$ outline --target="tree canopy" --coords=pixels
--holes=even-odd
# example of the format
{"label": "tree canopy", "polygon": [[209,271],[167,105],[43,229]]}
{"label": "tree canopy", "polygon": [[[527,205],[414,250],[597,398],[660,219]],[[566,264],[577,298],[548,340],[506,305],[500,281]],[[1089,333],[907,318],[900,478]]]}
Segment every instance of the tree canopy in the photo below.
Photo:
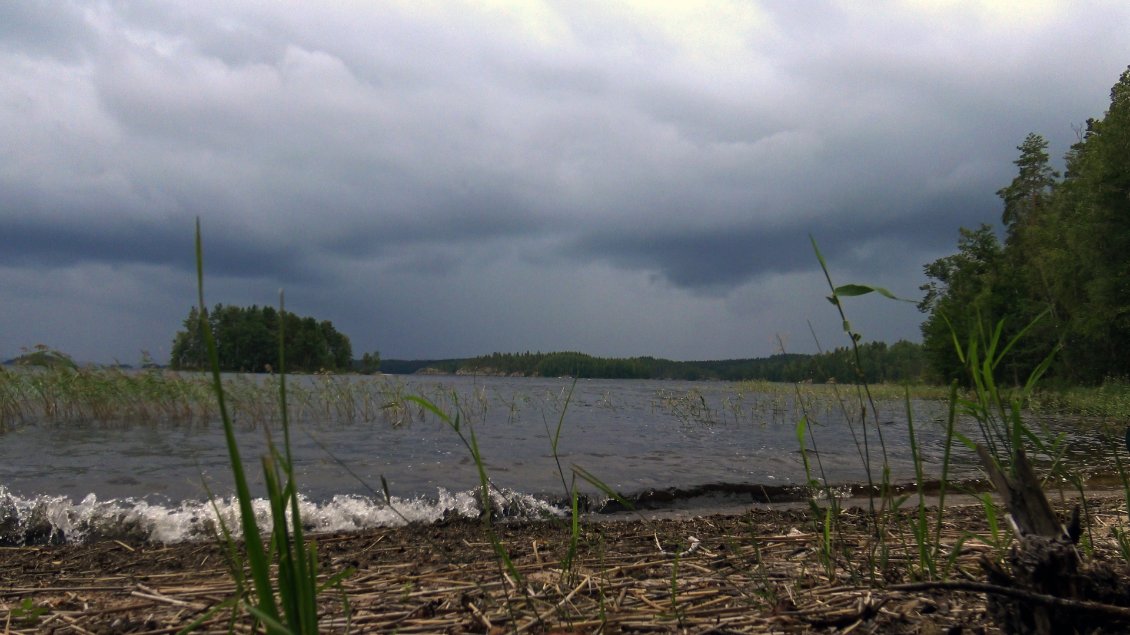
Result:
{"label": "tree canopy", "polygon": [[1057,353],[1051,372],[1064,383],[1094,383],[1111,376],[1130,376],[1130,257],[1130,67],[1111,90],[1111,104],[1103,118],[1088,120],[1077,141],[1066,153],[1063,177],[1051,168],[1045,138],[1030,133],[1018,148],[1017,177],[998,192],[1003,204],[1002,222],[1006,239],[1000,244],[991,226],[960,230],[957,253],[924,266],[930,282],[922,287],[925,295],[919,306],[928,316],[922,327],[925,348],[933,368],[945,378],[960,374],[954,339],[963,346],[1003,323],[1003,342],[1028,328],[1008,358],[1011,378],[1022,381],[1032,369],[1053,353]]}
{"label": "tree canopy", "polygon": [[[290,312],[281,313],[272,307],[242,307],[217,304],[206,316],[214,336],[221,370],[237,372],[268,372],[279,367],[279,326],[283,326],[287,370],[296,372],[337,371],[350,370],[352,362],[352,351],[349,338],[337,331],[330,321],[318,321],[312,317],[302,317]],[[173,369],[195,370],[207,368],[207,355],[200,330],[201,324],[199,310],[193,306],[183,323],[184,329],[174,336],[170,364]]]}

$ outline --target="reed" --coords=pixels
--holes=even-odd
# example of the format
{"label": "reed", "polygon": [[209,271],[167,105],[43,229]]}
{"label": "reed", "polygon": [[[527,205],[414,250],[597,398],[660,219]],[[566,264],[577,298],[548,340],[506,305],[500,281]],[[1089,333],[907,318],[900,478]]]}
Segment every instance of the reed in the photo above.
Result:
{"label": "reed", "polygon": [[[999,465],[1008,465],[1025,444],[1051,460],[1051,473],[1063,482],[1072,483],[1082,500],[1085,514],[1087,507],[1082,475],[1061,461],[1065,450],[1064,436],[1053,435],[1047,430],[1033,430],[1024,419],[1023,406],[1032,402],[1040,379],[1051,364],[1051,355],[1036,367],[1023,385],[1011,390],[1002,388],[994,376],[1003,359],[1043,316],[1039,316],[1010,339],[1003,340],[1004,322],[980,330],[966,342],[960,342],[951,324],[956,354],[967,370],[971,390],[961,395],[956,384],[950,385],[936,520],[931,529],[926,507],[924,461],[916,430],[909,389],[903,389],[907,437],[915,473],[917,503],[908,525],[918,555],[910,573],[921,579],[946,579],[954,556],[942,561],[941,532],[954,438],[972,449],[977,443],[954,429],[959,414],[974,421],[980,433],[980,442],[989,448],[991,459]],[[896,497],[891,485],[887,446],[877,417],[876,397],[864,380],[854,384],[856,411],[862,413],[858,435],[849,410],[844,406],[843,414],[857,448],[868,483],[870,514],[875,539],[869,547],[868,567],[872,572],[888,567],[887,555],[891,550],[886,537],[900,534],[890,526],[906,496]],[[897,300],[888,290],[868,285],[853,284],[836,286],[814,240],[813,247],[832,294],[828,299],[836,307],[859,364],[857,344],[862,336],[853,330],[844,310],[843,298],[875,293]],[[822,559],[830,560],[834,554],[830,546],[836,526],[836,498],[830,490],[825,490],[828,506],[824,513]],[[805,447],[816,448],[807,412],[796,427],[808,483],[816,486]],[[1004,541],[993,501],[988,495],[981,497],[990,530],[990,540],[1000,557]],[[873,480],[871,430],[878,444],[881,478],[877,485]],[[816,513],[815,498],[809,500]],[[839,387],[830,387],[838,395]],[[1126,496],[1130,505],[1130,487]]]}
{"label": "reed", "polygon": [[[877,401],[863,373],[859,346],[862,335],[853,329],[845,311],[843,299],[875,292],[886,297],[898,300],[892,293],[883,288],[858,284],[835,285],[824,257],[813,237],[812,247],[831,294],[827,299],[836,308],[852,350],[856,372],[849,389],[855,393],[850,405],[838,384],[831,384],[830,389],[857,451],[867,484],[868,518],[873,538],[868,544],[866,559],[861,563],[841,553],[842,560],[852,572],[853,578],[876,584],[888,563],[889,547],[886,542],[891,522],[901,501],[896,501],[890,478],[891,473],[887,445],[878,415]],[[834,573],[835,556],[834,537],[841,534],[839,497],[822,477],[826,505],[822,526],[816,527],[823,534],[822,561],[826,561],[829,577]],[[807,425],[809,442],[816,448],[807,409],[803,420]],[[818,509],[814,498],[809,499],[816,519]],[[909,393],[904,391],[906,410],[910,410]],[[878,461],[879,483],[875,482],[875,461]],[[913,449],[916,470],[920,471],[917,454]],[[873,439],[878,443],[878,456],[874,456]],[[806,474],[810,467],[805,459]],[[860,413],[858,421],[853,413]]]}
{"label": "reed", "polygon": [[1121,424],[1130,418],[1130,379],[1114,377],[1106,379],[1100,386],[1077,386],[1038,390],[1029,395],[1027,406],[1037,413],[1056,414],[1081,417],[1100,426],[1107,424]]}
{"label": "reed", "polygon": [[[1120,447],[1121,443],[1111,442],[1112,451],[1125,498],[1127,513],[1130,514],[1130,478],[1121,457]],[[1130,532],[1124,527],[1116,527],[1112,531],[1124,561],[1130,563]],[[1130,428],[1127,428],[1125,436],[1125,446],[1130,452]]]}
{"label": "reed", "polygon": [[[243,546],[250,572],[250,588],[255,600],[242,599],[243,606],[269,633],[297,634],[318,632],[318,595],[325,587],[337,584],[350,570],[342,571],[323,583],[319,583],[316,544],[305,540],[299,508],[298,489],[294,474],[287,410],[284,333],[280,324],[279,343],[279,404],[284,439],[281,450],[268,436],[269,453],[261,457],[272,523],[268,531],[269,546],[264,546],[263,537],[253,510],[253,500],[247,480],[232,421],[228,411],[215,342],[208,324],[203,281],[203,249],[199,220],[196,222],[196,258],[198,297],[202,332],[211,366],[212,384],[224,431],[239,504]],[[234,536],[225,525],[223,532],[227,554],[238,554]],[[233,578],[240,588],[245,587],[242,572],[233,568]],[[280,292],[280,313],[285,308]]]}
{"label": "reed", "polygon": [[573,474],[570,483],[566,483],[565,474],[560,460],[559,447],[561,434],[569,404],[572,399],[576,386],[576,378],[571,384],[563,406],[560,410],[555,428],[551,435],[547,419],[543,420],[557,472],[561,480],[563,489],[570,506],[569,544],[562,562],[562,572],[568,583],[573,581],[573,563],[576,556],[580,537],[580,518],[579,501],[580,493],[577,487],[576,474]]}

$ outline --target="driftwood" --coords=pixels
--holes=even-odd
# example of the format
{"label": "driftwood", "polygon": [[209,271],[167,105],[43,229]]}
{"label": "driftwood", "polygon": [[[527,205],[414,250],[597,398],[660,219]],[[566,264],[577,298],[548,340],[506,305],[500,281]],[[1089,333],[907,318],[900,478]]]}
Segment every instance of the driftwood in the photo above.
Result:
{"label": "driftwood", "polygon": [[[1011,475],[1005,474],[983,445],[977,451],[994,487],[1005,502],[1017,538],[1003,566],[985,557],[981,562],[991,585],[1017,591],[1009,594],[989,593],[987,601],[988,613],[1004,633],[1050,635],[1064,633],[1113,633],[1130,631],[1130,588],[1125,573],[1103,562],[1084,563],[1075,547],[1080,535],[1079,510],[1076,506],[1069,528],[1065,528],[1056,516],[1043,491],[1041,484],[1023,450],[1018,448],[1013,457]],[[1058,603],[1034,601],[1037,596],[1059,598],[1067,601]]]}

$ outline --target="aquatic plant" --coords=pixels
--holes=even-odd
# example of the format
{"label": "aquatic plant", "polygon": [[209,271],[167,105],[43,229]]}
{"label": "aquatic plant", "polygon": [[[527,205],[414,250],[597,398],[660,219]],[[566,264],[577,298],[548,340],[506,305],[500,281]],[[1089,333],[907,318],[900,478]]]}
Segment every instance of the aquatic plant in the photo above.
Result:
{"label": "aquatic plant", "polygon": [[[284,438],[281,451],[268,437],[269,452],[261,458],[272,522],[269,532],[269,548],[264,549],[263,538],[252,507],[253,499],[248,485],[231,418],[228,414],[215,341],[209,327],[203,289],[203,250],[199,220],[196,222],[196,258],[200,327],[211,366],[212,382],[224,431],[239,504],[243,543],[249,565],[254,601],[243,600],[244,607],[272,634],[318,633],[318,594],[327,585],[334,585],[351,572],[346,569],[323,583],[319,583],[316,545],[305,540],[299,508],[298,486],[295,481],[286,404],[285,341],[283,326],[279,327],[279,400]],[[223,532],[228,554],[237,554],[236,542],[225,525]],[[242,587],[243,573],[233,569],[233,579]],[[280,313],[286,309],[280,291]],[[273,580],[271,574],[272,564],[277,572]]]}

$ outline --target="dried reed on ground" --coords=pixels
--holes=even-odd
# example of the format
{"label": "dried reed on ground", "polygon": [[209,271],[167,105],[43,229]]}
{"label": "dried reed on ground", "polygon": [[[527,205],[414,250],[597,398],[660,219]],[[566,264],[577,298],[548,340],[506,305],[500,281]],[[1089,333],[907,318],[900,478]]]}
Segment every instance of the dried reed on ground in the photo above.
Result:
{"label": "dried reed on ground", "polygon": [[[940,540],[944,550],[961,543],[951,583],[917,583],[912,578],[919,559],[915,543],[893,539],[885,570],[875,572],[880,585],[854,583],[851,571],[861,563],[841,562],[830,579],[821,560],[821,536],[810,531],[812,520],[809,510],[755,510],[745,515],[673,520],[585,523],[570,572],[559,567],[569,545],[569,528],[552,523],[499,524],[494,527],[524,581],[523,589],[498,574],[497,554],[481,524],[470,520],[435,526],[414,526],[319,538],[320,570],[330,571],[352,566],[358,573],[342,583],[351,608],[348,616],[333,593],[323,598],[320,628],[325,632],[361,632],[712,632],[716,633],[777,632],[943,632],[958,626],[977,633],[984,623],[984,594],[971,592],[980,578],[978,560],[994,548],[975,537],[989,530],[980,507],[948,506]],[[136,546],[107,542],[88,546],[30,547],[5,550],[0,568],[0,623],[9,633],[174,632],[230,597],[234,588],[217,545]],[[862,549],[870,538],[865,510],[849,507],[838,518],[844,529],[836,554]],[[1110,527],[1126,522],[1119,496],[1092,499],[1095,536],[1110,536]],[[229,632],[232,615],[219,610],[197,632]],[[245,614],[237,615],[233,630],[246,633],[252,621]],[[1096,546],[1112,558],[1118,547],[1111,538]],[[908,509],[902,522],[911,522],[914,511]]]}

